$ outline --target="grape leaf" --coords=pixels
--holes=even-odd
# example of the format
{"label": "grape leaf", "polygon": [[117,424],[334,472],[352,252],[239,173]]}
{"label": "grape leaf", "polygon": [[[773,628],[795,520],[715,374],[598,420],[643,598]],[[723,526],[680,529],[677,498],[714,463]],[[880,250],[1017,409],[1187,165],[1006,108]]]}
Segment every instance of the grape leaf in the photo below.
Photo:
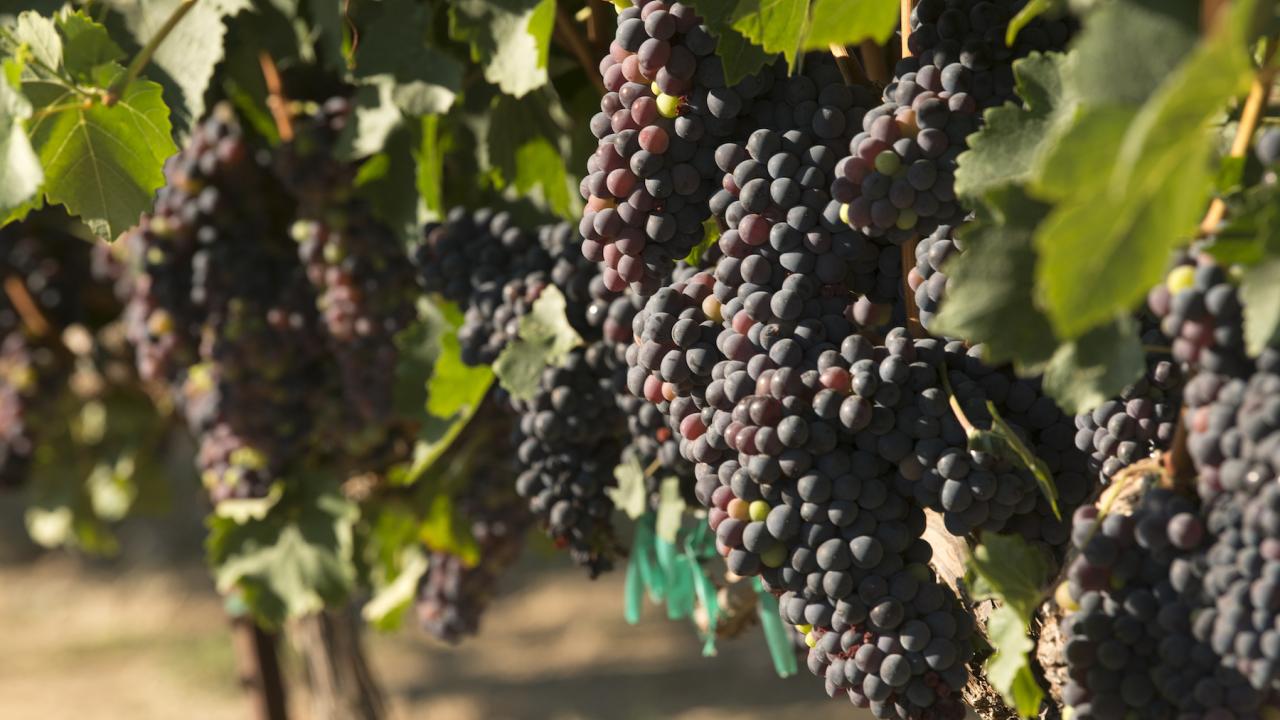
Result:
{"label": "grape leaf", "polygon": [[215,515],[210,518],[206,549],[219,591],[223,593],[239,590],[254,616],[267,627],[279,627],[285,619],[315,612],[344,603],[355,584],[355,569],[353,561],[353,526],[359,516],[359,508],[336,493],[316,491],[313,477],[298,485],[312,490],[287,506],[277,506],[266,518],[241,524]]}
{"label": "grape leaf", "polygon": [[1007,104],[986,111],[983,129],[968,138],[968,150],[959,156],[954,186],[958,195],[974,201],[994,187],[1011,183],[1024,183],[1030,178],[1038,157],[1045,152],[1053,127],[1070,117],[1070,101],[1064,94],[1061,76],[1065,55],[1035,53],[1014,63],[1013,68],[1019,96],[1024,100],[1025,108]]}
{"label": "grape leaf", "polygon": [[1065,0],[1029,0],[1010,21],[1006,33],[1005,42],[1009,47],[1014,45],[1018,34],[1023,28],[1037,17],[1051,10],[1062,10],[1065,4]]}
{"label": "grape leaf", "polygon": [[645,485],[644,470],[635,456],[628,454],[623,461],[615,467],[613,474],[616,481],[616,487],[605,488],[605,492],[614,503],[615,507],[635,521],[647,512],[647,493]]}
{"label": "grape leaf", "polygon": [[1068,415],[1073,415],[1089,411],[1111,398],[1117,396],[1123,388],[1141,377],[1145,368],[1145,357],[1135,324],[1129,317],[1122,317],[1110,323],[1096,327],[1080,337],[1059,346],[1044,371],[1044,389]]}
{"label": "grape leaf", "polygon": [[[205,94],[213,77],[215,69],[224,57],[225,19],[249,7],[248,0],[223,0],[219,2],[199,2],[192,6],[155,51],[147,75],[164,86],[166,100],[173,110],[172,121],[178,132],[185,132],[194,120],[203,116],[205,111]],[[183,0],[111,0],[108,4],[120,14],[129,33],[139,47],[144,46],[164,24]]]}
{"label": "grape leaf", "polygon": [[380,630],[387,631],[399,629],[402,625],[405,614],[413,605],[417,598],[419,583],[429,569],[429,563],[426,554],[418,547],[405,548],[403,565],[391,581],[378,588],[360,610],[362,618]]}
{"label": "grape leaf", "polygon": [[969,554],[966,565],[966,582],[974,599],[994,599],[1014,609],[1019,615],[1028,618],[1034,614],[1042,599],[1042,588],[1049,576],[1050,565],[1044,550],[1033,545],[1020,536],[984,533],[979,544]]}
{"label": "grape leaf", "polygon": [[14,40],[26,46],[30,52],[33,63],[42,66],[44,71],[57,71],[62,67],[63,57],[62,40],[53,21],[40,15],[33,11],[26,11],[19,15],[13,31]]}
{"label": "grape leaf", "polygon": [[111,39],[105,27],[93,21],[81,12],[62,13],[55,22],[64,42],[63,65],[68,72],[78,80],[89,81],[94,69],[103,64],[112,62],[122,58],[124,54],[120,47]]}
{"label": "grape leaf", "polygon": [[[1139,109],[1118,143],[1071,147],[1077,167],[1093,161],[1091,180],[1058,206],[1037,232],[1037,283],[1056,332],[1061,338],[1072,339],[1128,310],[1163,276],[1170,250],[1194,235],[1204,206],[1212,190],[1214,177],[1209,163],[1214,141],[1207,127],[1230,99],[1247,89],[1252,70],[1246,40],[1255,2],[1233,3],[1229,18],[1168,77]],[[1061,157],[1068,152],[1065,145],[1054,156]]]}
{"label": "grape leaf", "polygon": [[732,15],[732,27],[768,53],[781,54],[787,59],[789,65],[794,68],[808,21],[808,0],[739,0]]}
{"label": "grape leaf", "polygon": [[1047,319],[1035,302],[1034,275],[1036,256],[1031,234],[1046,210],[1045,206],[1030,198],[1019,188],[1010,186],[987,193],[988,207],[979,208],[977,221],[961,230],[965,252],[948,261],[943,268],[948,277],[947,297],[935,321],[938,333],[963,338],[974,343],[983,343],[986,360],[994,365],[1016,359],[1022,367],[1032,367],[1048,361],[1057,343]]}
{"label": "grape leaf", "polygon": [[537,92],[518,100],[504,94],[495,97],[490,108],[487,132],[487,167],[496,172],[493,176],[499,189],[510,184],[519,193],[527,196],[536,188],[540,189],[539,196],[551,211],[564,218],[576,217],[580,207],[575,182],[566,165],[568,147],[562,142],[570,123],[558,101],[550,92]]}
{"label": "grape leaf", "polygon": [[536,393],[543,369],[549,365],[558,365],[575,348],[582,345],[582,339],[573,328],[565,314],[566,302],[562,293],[553,285],[548,285],[534,302],[529,313],[520,319],[518,339],[508,344],[493,365],[493,370],[503,388],[515,399],[529,399]]}
{"label": "grape leaf", "polygon": [[1077,36],[1064,78],[1070,94],[1089,106],[1136,105],[1144,102],[1191,50],[1199,35],[1200,2],[1196,0],[1126,0],[1119,2],[1101,3],[1084,18],[1083,29]]}
{"label": "grape leaf", "polygon": [[[109,107],[97,103],[81,104],[72,90],[51,83],[33,82],[24,87],[35,108],[49,113],[32,123],[28,131],[46,175],[43,191],[49,202],[65,204],[72,214],[80,216],[97,236],[111,240],[136,223],[140,214],[150,209],[154,191],[164,184],[163,162],[178,150],[171,136],[169,112],[161,97],[163,89],[156,83],[139,80],[129,84],[118,103]],[[123,68],[103,68],[96,74],[101,87],[107,87]]]}
{"label": "grape leaf", "polygon": [[432,550],[448,553],[457,556],[467,567],[473,567],[480,561],[480,550],[476,540],[471,533],[469,525],[462,516],[448,493],[433,493],[424,517],[419,525],[418,536],[422,543]]}
{"label": "grape leaf", "polygon": [[669,476],[661,479],[659,487],[659,503],[656,510],[655,531],[659,538],[671,543],[676,543],[686,505],[679,486],[680,481],[678,477]]}
{"label": "grape leaf", "polygon": [[1006,605],[998,608],[992,613],[987,622],[988,636],[995,651],[985,664],[987,680],[999,691],[1003,699],[1023,718],[1033,718],[1037,716],[1044,697],[1043,691],[1037,683],[1031,669],[1030,653],[1035,647],[1027,632],[1028,624],[1013,608]]}
{"label": "grape leaf", "polygon": [[409,0],[394,0],[380,4],[380,14],[367,24],[363,31],[369,41],[360,43],[355,54],[355,69],[357,77],[390,76],[394,81],[391,92],[392,101],[405,113],[412,116],[445,112],[451,107],[462,84],[462,66],[458,61],[428,44],[430,20],[425,7]]}
{"label": "grape leaf", "polygon": [[24,205],[36,196],[44,177],[40,162],[26,133],[25,122],[30,119],[32,112],[31,104],[16,88],[20,68],[15,61],[9,60],[4,63],[3,71],[0,75],[0,166],[5,169],[4,182],[0,182],[0,218],[11,211]]}
{"label": "grape leaf", "polygon": [[1252,355],[1258,355],[1266,346],[1274,346],[1280,334],[1280,258],[1272,257],[1246,270],[1241,281],[1240,294],[1243,306],[1245,338],[1248,352]]}
{"label": "grape leaf", "polygon": [[408,126],[401,126],[391,134],[379,152],[362,163],[354,181],[356,193],[365,198],[379,219],[395,230],[408,247],[421,239],[421,204],[415,181],[416,168],[412,152],[414,147],[414,134]]}
{"label": "grape leaf", "polygon": [[485,79],[501,88],[503,92],[519,98],[546,84],[548,79],[546,68],[556,9],[556,0],[455,0],[450,7],[450,33],[453,38],[470,44],[472,59],[484,67]]}
{"label": "grape leaf", "polygon": [[761,70],[774,57],[733,29],[728,28],[719,31],[716,54],[722,61],[726,83],[732,85],[746,77]]}
{"label": "grape leaf", "polygon": [[900,3],[895,0],[814,0],[810,4],[810,19],[801,46],[804,50],[827,50],[831,44],[850,45],[870,40],[883,44],[892,36],[899,23]]}
{"label": "grape leaf", "polygon": [[398,412],[418,419],[421,424],[411,463],[406,467],[393,468],[388,474],[388,482],[394,485],[407,485],[416,482],[448,449],[479,408],[495,377],[488,366],[471,367],[462,362],[457,332],[463,321],[462,313],[453,303],[441,302],[435,304],[423,298],[419,303],[419,322],[396,338],[402,359],[397,369],[396,402]]}
{"label": "grape leaf", "polygon": [[425,209],[425,217],[432,219],[438,219],[444,216],[445,210],[443,198],[443,167],[444,153],[440,133],[440,115],[427,115],[422,117],[420,141],[413,151],[413,156],[417,166],[415,177],[418,194]]}
{"label": "grape leaf", "polygon": [[368,157],[381,151],[390,135],[403,123],[403,115],[392,98],[397,84],[391,75],[378,75],[365,78],[357,88],[352,101],[353,108],[352,119],[343,130],[335,152],[341,159],[350,160]]}

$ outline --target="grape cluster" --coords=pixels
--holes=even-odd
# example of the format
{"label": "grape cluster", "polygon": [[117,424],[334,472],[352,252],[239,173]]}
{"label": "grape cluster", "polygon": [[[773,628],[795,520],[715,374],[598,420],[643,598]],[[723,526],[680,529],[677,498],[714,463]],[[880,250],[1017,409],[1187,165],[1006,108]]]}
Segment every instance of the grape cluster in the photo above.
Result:
{"label": "grape cluster", "polygon": [[600,145],[590,159],[580,190],[588,206],[579,225],[583,255],[594,262],[604,262],[603,283],[615,293],[630,287],[640,295],[651,295],[703,236],[702,224],[709,216],[708,201],[719,175],[714,160],[714,148],[733,134],[751,99],[765,90],[769,74],[745,79],[732,87],[725,86],[723,64],[714,54],[716,42],[690,5],[662,0],[644,0],[619,12],[616,35],[600,67],[607,91],[590,126]]}
{"label": "grape cluster", "polygon": [[[1181,394],[1183,379],[1182,369],[1165,354],[1147,352],[1145,376],[1122,390],[1119,396],[1103,403],[1091,411],[1076,416],[1076,447],[1089,454],[1089,471],[1108,483],[1121,469],[1151,455],[1154,450],[1168,450],[1173,440],[1182,402]],[[1143,335],[1145,345],[1162,345],[1167,341],[1157,329]]]}
{"label": "grape cluster", "polygon": [[520,469],[515,487],[559,547],[567,547],[575,561],[589,568],[593,576],[610,568],[617,551],[611,524],[612,502],[605,491],[612,482],[613,472],[622,450],[626,422],[615,403],[614,392],[622,369],[612,361],[610,350],[601,343],[573,350],[563,365],[544,368],[537,393],[529,400],[513,400],[513,406],[520,415],[517,438]]}
{"label": "grape cluster", "polygon": [[[1065,47],[1074,29],[1070,20],[1039,16],[1020,29],[1012,46],[1006,43],[1006,34],[1009,22],[1026,4],[1025,0],[921,0],[912,10],[910,20],[911,32],[907,42],[911,55],[900,60],[895,68],[896,86],[912,82],[929,86],[936,75],[946,90],[965,92],[972,96],[981,110],[1008,102],[1018,102],[1012,70],[1012,61],[1038,51],[1058,50]],[[894,94],[897,88],[892,83],[886,90],[886,99]]]}
{"label": "grape cluster", "polygon": [[[511,482],[513,472],[510,453],[486,451],[485,456],[470,465],[467,483],[453,498],[453,508],[469,522],[470,533],[476,542],[479,558],[475,565],[469,565],[459,554],[432,548],[428,554],[428,568],[419,585],[415,608],[420,623],[427,632],[444,641],[455,644],[478,631],[481,617],[494,593],[500,575],[515,563],[523,547],[525,535],[532,522],[526,503],[517,495]],[[486,416],[486,428],[492,420]]]}
{"label": "grape cluster", "polygon": [[1206,253],[1193,251],[1177,261],[1164,282],[1151,290],[1148,295],[1148,308],[1159,318],[1163,334],[1172,339],[1172,355],[1177,361],[1218,374],[1238,376],[1248,373],[1249,362],[1245,352],[1242,306],[1236,287],[1232,284],[1225,269]]}
{"label": "grape cluster", "polygon": [[1068,568],[1068,592],[1078,608],[1062,621],[1069,681],[1063,689],[1063,699],[1080,718],[1121,718],[1218,717],[1222,711],[1225,694],[1215,678],[1218,661],[1214,653],[1193,636],[1192,624],[1201,622],[1194,611],[1201,607],[1192,553],[1204,542],[1206,531],[1193,503],[1164,489],[1150,489],[1130,515],[1112,514],[1100,518],[1096,508],[1087,505],[1076,512],[1072,532],[1073,547],[1079,553]]}
{"label": "grape cluster", "polygon": [[[350,170],[337,166],[323,147],[309,148],[312,133],[299,133],[299,143],[262,151],[246,133],[229,105],[221,104],[195,128],[187,146],[166,165],[167,185],[158,192],[154,209],[127,237],[134,273],[126,316],[128,336],[136,347],[141,377],[168,383],[200,445],[197,463],[214,500],[263,496],[272,484],[312,461],[354,471],[370,460],[369,451],[395,440],[388,417],[396,352],[392,336],[411,318],[413,277],[406,274],[407,257],[386,230],[374,223],[365,209],[347,196]],[[329,102],[320,115],[331,131],[344,105]],[[300,220],[310,230],[296,232]]]}
{"label": "grape cluster", "polygon": [[909,44],[913,55],[898,62],[893,81],[884,89],[883,104],[869,111],[862,119],[861,130],[848,144],[848,155],[840,159],[830,193],[843,205],[841,218],[867,235],[899,246],[909,238],[931,234],[941,225],[957,223],[965,214],[956,201],[954,183],[956,159],[967,147],[966,137],[979,128],[983,109],[1017,99],[1011,63],[1034,51],[1063,49],[1073,30],[1068,22],[1037,18],[1020,30],[1013,48],[1004,42],[1008,25],[1023,3],[1013,0],[927,0],[912,10]]}
{"label": "grape cluster", "polygon": [[296,125],[296,137],[275,156],[276,170],[299,200],[292,229],[307,276],[315,290],[317,307],[340,373],[345,406],[351,410],[352,433],[385,426],[392,416],[393,386],[399,355],[393,339],[416,318],[414,303],[420,290],[415,272],[399,239],[388,227],[376,220],[367,202],[352,195],[356,166],[333,159],[338,137],[348,122],[351,110],[346,98],[334,98]]}

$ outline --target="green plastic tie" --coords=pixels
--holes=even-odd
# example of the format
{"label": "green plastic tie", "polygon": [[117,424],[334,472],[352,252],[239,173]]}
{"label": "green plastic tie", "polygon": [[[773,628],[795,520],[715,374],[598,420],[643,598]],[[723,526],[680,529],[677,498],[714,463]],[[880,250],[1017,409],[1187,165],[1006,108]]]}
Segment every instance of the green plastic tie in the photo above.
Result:
{"label": "green plastic tie", "polygon": [[784,679],[797,673],[797,664],[794,646],[780,617],[777,601],[771,593],[765,591],[759,578],[755,577],[751,581],[758,598],[757,608],[766,640],[777,674]]}

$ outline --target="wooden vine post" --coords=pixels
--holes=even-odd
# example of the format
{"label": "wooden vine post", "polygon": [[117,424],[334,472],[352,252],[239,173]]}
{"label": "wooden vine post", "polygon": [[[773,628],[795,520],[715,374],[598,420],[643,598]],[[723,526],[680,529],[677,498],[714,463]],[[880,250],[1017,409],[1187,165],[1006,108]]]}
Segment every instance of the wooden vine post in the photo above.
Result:
{"label": "wooden vine post", "polygon": [[294,647],[300,656],[309,691],[308,717],[314,720],[380,720],[388,716],[385,697],[367,660],[363,640],[363,623],[357,609],[353,606],[345,610],[331,610],[306,616],[293,622],[289,633]]}
{"label": "wooden vine post", "polygon": [[239,684],[248,697],[251,708],[251,716],[256,720],[286,720],[288,716],[286,688],[281,670],[277,648],[278,636],[263,630],[247,614],[232,617],[231,627]]}

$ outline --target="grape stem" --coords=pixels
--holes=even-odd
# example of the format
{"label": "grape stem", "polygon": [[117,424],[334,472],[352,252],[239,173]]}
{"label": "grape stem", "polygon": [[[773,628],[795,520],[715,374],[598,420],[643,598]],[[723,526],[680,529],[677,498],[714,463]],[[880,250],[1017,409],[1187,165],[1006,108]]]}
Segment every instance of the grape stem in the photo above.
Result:
{"label": "grape stem", "polygon": [[591,53],[572,19],[562,5],[557,5],[555,21],[555,35],[558,40],[575,58],[582,68],[585,74],[602,94],[607,91],[599,73],[597,64],[593,63]]}
{"label": "grape stem", "polygon": [[6,276],[3,283],[4,291],[20,317],[23,323],[33,335],[41,338],[50,332],[50,325],[39,309],[22,279],[15,275]]}
{"label": "grape stem", "polygon": [[861,66],[856,59],[849,54],[847,48],[843,45],[833,43],[829,47],[832,55],[846,85],[866,85],[870,84]]}
{"label": "grape stem", "polygon": [[109,107],[117,103],[128,86],[135,80],[150,61],[156,51],[185,16],[195,5],[198,0],[183,0],[174,9],[164,23],[132,60],[125,73],[116,79],[110,86],[104,99],[104,104]]}
{"label": "grape stem", "polygon": [[259,54],[259,61],[268,93],[266,102],[275,122],[280,139],[284,142],[291,142],[294,136],[292,121],[289,114],[278,69],[274,61],[264,49]]}
{"label": "grape stem", "polygon": [[1188,419],[1185,405],[1179,413],[1174,436],[1168,452],[1164,458],[1164,470],[1175,488],[1194,488],[1196,475],[1194,464],[1190,455],[1187,444],[1189,434],[1187,428]]}
{"label": "grape stem", "polygon": [[889,70],[884,55],[884,48],[876,42],[869,40],[864,40],[860,45],[860,50],[866,74],[875,85],[882,87],[887,84],[890,78]]}
{"label": "grape stem", "polygon": [[975,426],[970,422],[957,400],[952,387],[944,364],[938,370],[940,378],[948,397],[948,403],[952,411],[954,416],[964,430],[967,436],[972,435],[976,430]]}
{"label": "grape stem", "polygon": [[607,26],[609,17],[606,11],[610,9],[609,4],[606,0],[588,0],[584,9],[587,13],[587,39],[595,48],[607,49],[609,42]]}
{"label": "grape stem", "polygon": [[[1243,158],[1249,147],[1253,134],[1259,123],[1270,88],[1277,69],[1272,63],[1276,50],[1275,37],[1267,37],[1264,42],[1262,61],[1254,80],[1242,110],[1236,132],[1228,156],[1232,158]],[[1222,221],[1226,210],[1226,205],[1221,197],[1215,197],[1200,225],[1200,235],[1209,235],[1215,232]]]}
{"label": "grape stem", "polygon": [[908,43],[911,32],[911,17],[913,6],[913,0],[900,0],[900,26],[901,48],[901,57],[905,58],[912,56]]}

